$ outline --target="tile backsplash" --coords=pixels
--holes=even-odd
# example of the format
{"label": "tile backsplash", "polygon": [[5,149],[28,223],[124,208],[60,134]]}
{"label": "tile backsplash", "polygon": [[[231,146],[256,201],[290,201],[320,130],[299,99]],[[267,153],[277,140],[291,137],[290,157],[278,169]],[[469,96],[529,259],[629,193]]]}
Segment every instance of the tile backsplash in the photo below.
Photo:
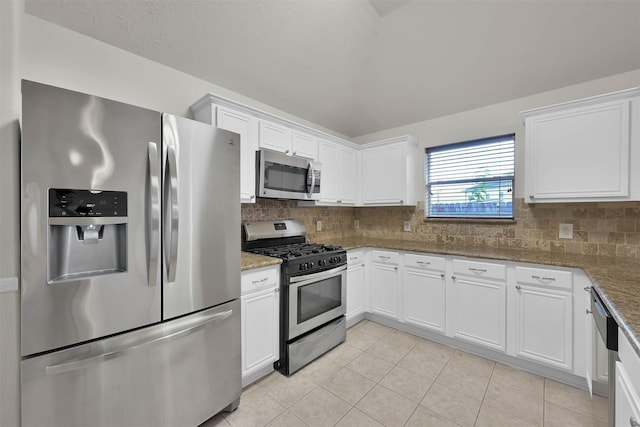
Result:
{"label": "tile backsplash", "polygon": [[[467,222],[436,220],[424,220],[424,204],[420,201],[417,207],[300,207],[293,201],[259,199],[257,203],[242,205],[242,220],[295,219],[303,221],[308,229],[308,240],[324,240],[334,238],[363,237],[422,241],[480,247],[523,249],[563,253],[594,254],[634,258],[640,258],[640,202],[538,204],[528,205],[521,199],[515,199],[515,221],[511,223]],[[559,239],[558,232],[560,223],[573,224],[573,239]],[[403,231],[404,221],[410,221],[411,232]],[[354,230],[353,219],[359,219],[360,229]],[[317,220],[322,221],[323,231],[316,231]]]}

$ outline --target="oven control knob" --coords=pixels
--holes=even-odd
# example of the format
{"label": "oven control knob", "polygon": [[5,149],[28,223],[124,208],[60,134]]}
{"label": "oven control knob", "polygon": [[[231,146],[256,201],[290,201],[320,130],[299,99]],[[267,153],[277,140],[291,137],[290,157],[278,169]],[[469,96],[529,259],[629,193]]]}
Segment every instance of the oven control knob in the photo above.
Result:
{"label": "oven control knob", "polygon": [[309,265],[309,268],[313,268],[314,267],[314,263],[312,262],[311,262],[307,265]]}
{"label": "oven control knob", "polygon": [[335,261],[333,257],[329,258],[329,263],[334,263]]}

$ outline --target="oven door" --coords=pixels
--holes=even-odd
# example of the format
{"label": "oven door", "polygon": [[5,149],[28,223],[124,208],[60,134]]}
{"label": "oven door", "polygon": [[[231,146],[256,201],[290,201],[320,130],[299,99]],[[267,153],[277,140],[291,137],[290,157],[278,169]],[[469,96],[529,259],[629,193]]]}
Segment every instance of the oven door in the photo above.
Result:
{"label": "oven door", "polygon": [[288,295],[289,301],[288,314],[289,318],[287,336],[288,341],[295,338],[346,313],[346,275],[347,265],[316,273],[299,276],[289,277],[289,291]]}
{"label": "oven door", "polygon": [[258,160],[258,197],[303,200],[319,200],[321,172],[321,163],[301,158],[294,157],[268,150],[261,150],[257,152]]}

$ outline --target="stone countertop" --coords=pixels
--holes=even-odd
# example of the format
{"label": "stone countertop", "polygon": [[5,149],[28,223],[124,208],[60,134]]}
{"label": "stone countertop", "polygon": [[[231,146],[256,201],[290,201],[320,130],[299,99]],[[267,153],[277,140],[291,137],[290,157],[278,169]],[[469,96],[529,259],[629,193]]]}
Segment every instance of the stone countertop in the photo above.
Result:
{"label": "stone countertop", "polygon": [[331,239],[321,243],[336,245],[349,249],[367,247],[458,256],[567,267],[582,269],[587,274],[636,352],[640,357],[640,261],[635,259],[590,255],[568,254],[511,249],[487,248],[433,244],[419,241],[357,238],[359,239]]}
{"label": "stone countertop", "polygon": [[258,268],[281,264],[282,260],[277,258],[269,257],[246,252],[241,252],[241,271]]}

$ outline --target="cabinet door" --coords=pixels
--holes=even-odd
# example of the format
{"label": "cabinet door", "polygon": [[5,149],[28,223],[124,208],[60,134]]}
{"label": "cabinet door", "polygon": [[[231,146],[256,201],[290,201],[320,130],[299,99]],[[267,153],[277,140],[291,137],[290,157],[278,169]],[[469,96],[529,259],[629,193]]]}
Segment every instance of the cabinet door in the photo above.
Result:
{"label": "cabinet door", "polygon": [[235,111],[226,107],[217,107],[217,127],[237,133],[240,135],[241,146],[240,159],[241,182],[240,187],[242,203],[254,203],[256,199],[256,182],[255,178],[256,162],[256,151],[258,148],[257,138],[258,128],[258,119],[243,113]]}
{"label": "cabinet door", "polygon": [[363,313],[364,311],[364,296],[365,274],[365,265],[360,263],[349,266],[347,273],[347,296],[346,313],[347,321]]}
{"label": "cabinet door", "polygon": [[391,145],[371,148],[363,150],[362,154],[363,200],[363,205],[372,204],[402,204],[403,200],[405,175],[405,166],[403,160],[403,148],[401,144],[389,144]]}
{"label": "cabinet door", "polygon": [[378,314],[398,320],[398,268],[397,266],[372,263],[371,278],[371,298],[372,312]]}
{"label": "cabinet door", "polygon": [[527,196],[526,200],[530,202],[550,201],[595,200],[614,197],[620,198],[629,196],[630,117],[630,100],[622,100],[535,116],[526,119]]}
{"label": "cabinet door", "polygon": [[355,204],[356,200],[357,172],[357,164],[356,151],[352,148],[344,146],[340,150],[340,162],[339,195],[338,199],[340,204]]}
{"label": "cabinet door", "polygon": [[517,323],[518,339],[516,352],[518,356],[534,360],[552,366],[568,370],[572,369],[573,326],[572,293],[523,285],[516,285],[517,291]]}
{"label": "cabinet door", "polygon": [[340,149],[337,143],[320,139],[319,145],[319,154],[318,159],[322,165],[320,203],[336,203],[339,198],[340,186]]}
{"label": "cabinet door", "polygon": [[413,324],[443,333],[445,332],[445,282],[444,273],[435,272],[426,270],[420,270],[406,267],[404,277],[405,299],[405,311],[406,317],[405,322]]}
{"label": "cabinet door", "polygon": [[288,154],[291,152],[291,129],[285,127],[275,123],[270,122],[266,120],[260,120],[259,127],[259,147],[281,152]]}
{"label": "cabinet door", "polygon": [[309,159],[316,160],[318,156],[318,138],[312,135],[308,134],[298,131],[292,131],[292,155]]}
{"label": "cabinet door", "polygon": [[279,288],[274,288],[241,297],[242,309],[242,364],[243,378],[279,359]]}
{"label": "cabinet door", "polygon": [[615,422],[616,426],[626,426],[635,427],[640,425],[640,398],[637,394],[632,382],[622,362],[616,362],[615,385]]}
{"label": "cabinet door", "polygon": [[455,292],[458,304],[454,304],[456,312],[454,316],[455,320],[454,333],[456,337],[470,341],[501,351],[505,351],[506,323],[506,291],[504,283],[483,282],[461,277],[454,276]]}

